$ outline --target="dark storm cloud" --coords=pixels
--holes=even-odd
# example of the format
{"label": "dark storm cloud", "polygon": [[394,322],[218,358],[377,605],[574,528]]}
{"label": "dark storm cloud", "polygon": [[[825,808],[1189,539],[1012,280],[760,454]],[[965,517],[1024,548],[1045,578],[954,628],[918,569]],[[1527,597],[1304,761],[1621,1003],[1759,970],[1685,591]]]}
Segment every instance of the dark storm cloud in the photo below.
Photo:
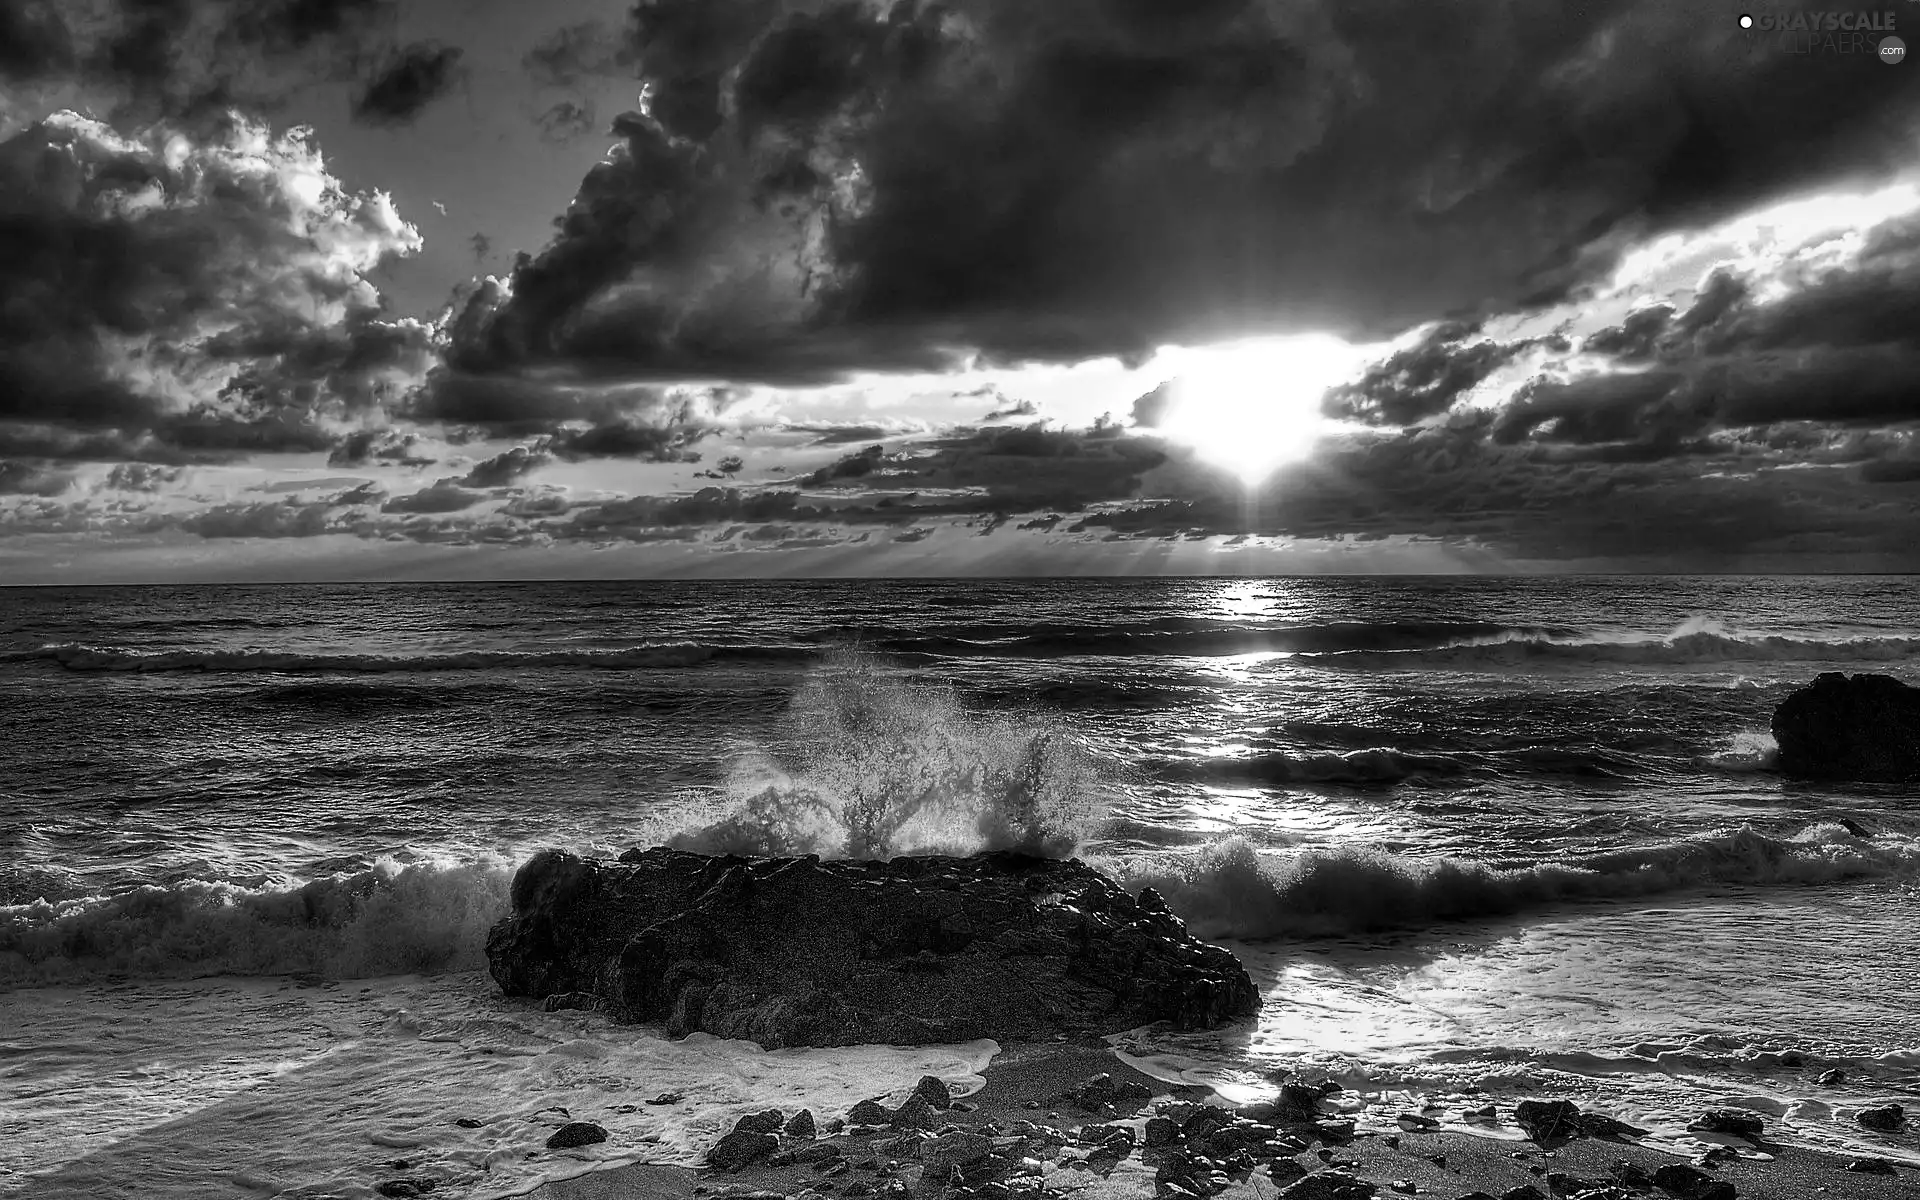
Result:
{"label": "dark storm cloud", "polygon": [[387,41],[399,8],[394,0],[0,0],[0,78],[18,93],[44,86],[75,83],[109,100],[102,107],[117,120],[215,119],[230,105],[269,111],[306,82],[354,77]]}
{"label": "dark storm cloud", "polygon": [[427,488],[411,494],[392,498],[382,505],[381,511],[388,513],[441,514],[461,511],[471,508],[487,499],[486,493],[467,489],[452,479],[442,479]]}
{"label": "dark storm cloud", "polygon": [[551,456],[538,447],[518,446],[477,464],[466,475],[456,480],[457,486],[471,488],[490,488],[504,486],[551,462]]}
{"label": "dark storm cloud", "polygon": [[333,439],[322,427],[331,416],[392,401],[427,361],[429,332],[420,322],[387,320],[366,274],[388,253],[409,253],[419,241],[382,196],[351,196],[323,173],[317,151],[297,133],[277,137],[238,119],[199,140],[161,128],[131,139],[73,113],[61,113],[0,144],[0,285],[8,299],[6,322],[0,322],[0,425],[67,437],[71,449],[140,443],[170,445],[184,458],[263,451],[325,449]]}
{"label": "dark storm cloud", "polygon": [[1325,400],[1326,410],[1332,415],[1383,424],[1407,425],[1444,412],[1467,393],[1532,345],[1528,342],[1504,343],[1478,337],[1477,325],[1445,322],[1431,330],[1418,344],[1397,352],[1368,369],[1357,382],[1331,390]]}
{"label": "dark storm cloud", "polygon": [[[475,373],[578,360],[639,376],[818,381],[855,369],[928,369],[971,347],[995,361],[1073,358],[1301,325],[1374,336],[1438,317],[1554,301],[1611,268],[1619,250],[1654,231],[1708,221],[1782,191],[1845,174],[1881,172],[1906,157],[1917,98],[1844,56],[1792,56],[1785,38],[1749,38],[1722,15],[1646,2],[1516,5],[1400,0],[1362,6],[1221,0],[1167,7],[1122,0],[981,0],[885,6],[768,0],[651,0],[636,7],[630,33],[649,108],[616,120],[619,153],[588,175],[552,246],[515,269],[508,289],[475,296],[454,347],[454,363]],[[557,47],[549,78],[567,79],[578,53]]]}
{"label": "dark storm cloud", "polygon": [[0,460],[0,494],[44,496],[56,496],[68,490],[73,482],[73,474],[44,466],[21,462]]}
{"label": "dark storm cloud", "polygon": [[462,50],[430,42],[416,42],[395,50],[368,82],[353,104],[353,118],[368,125],[395,126],[409,124],[432,103],[464,81],[466,75],[460,65]]}
{"label": "dark storm cloud", "polygon": [[385,428],[355,430],[339,440],[328,456],[328,465],[334,467],[359,466],[374,462],[390,462],[409,467],[429,465],[435,460],[418,453],[419,434]]}

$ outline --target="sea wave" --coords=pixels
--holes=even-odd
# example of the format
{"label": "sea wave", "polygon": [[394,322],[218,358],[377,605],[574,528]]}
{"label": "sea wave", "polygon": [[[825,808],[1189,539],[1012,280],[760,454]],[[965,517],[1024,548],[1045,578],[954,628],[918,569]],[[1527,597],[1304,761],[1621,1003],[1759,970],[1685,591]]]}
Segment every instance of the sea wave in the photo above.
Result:
{"label": "sea wave", "polygon": [[1631,778],[1659,764],[1605,746],[1571,747],[1529,746],[1493,751],[1442,753],[1374,746],[1350,750],[1270,750],[1253,754],[1161,760],[1154,773],[1169,780],[1278,786],[1291,784],[1378,787],[1419,779],[1444,779],[1480,775],[1508,778],[1518,773],[1605,780]]}
{"label": "sea wave", "polygon": [[621,648],[582,648],[529,651],[464,651],[436,654],[311,653],[268,649],[144,651],[61,642],[1,656],[0,661],[48,661],[75,672],[197,672],[360,673],[472,671],[501,669],[564,668],[619,670],[692,666],[711,661],[805,661],[816,653],[807,647],[762,645],[646,644]]}
{"label": "sea wave", "polygon": [[1712,885],[1801,884],[1920,874],[1920,839],[1888,833],[1867,839],[1841,824],[1820,823],[1790,838],[1773,838],[1749,827],[1652,846],[1506,870],[1465,860],[1417,858],[1366,847],[1310,848],[1265,853],[1238,836],[1189,852],[1148,852],[1097,859],[1096,864],[1131,888],[1154,887],[1201,937],[1250,939],[1292,936],[1334,936],[1509,915],[1571,901],[1646,896]]}
{"label": "sea wave", "polygon": [[1165,621],[1095,626],[1052,626],[1012,633],[1001,630],[948,630],[933,634],[863,639],[867,648],[889,652],[954,657],[1217,657],[1269,652],[1292,653],[1335,653],[1388,652],[1447,646],[1471,639],[1580,637],[1580,630],[1565,627],[1477,622],[1342,622],[1279,626],[1182,619],[1176,623]]}
{"label": "sea wave", "polygon": [[1518,668],[1595,665],[1679,665],[1739,662],[1804,662],[1827,663],[1896,662],[1920,656],[1920,637],[1888,635],[1835,638],[1732,632],[1715,620],[1693,620],[1665,635],[1645,637],[1607,637],[1511,632],[1463,637],[1436,646],[1370,650],[1305,651],[1285,660],[1295,665],[1358,670],[1431,670],[1504,671]]}
{"label": "sea wave", "polygon": [[485,931],[508,910],[512,866],[503,858],[462,864],[399,864],[385,860],[370,868],[287,887],[248,887],[216,880],[145,886],[114,895],[0,906],[0,988],[75,982],[112,976],[151,978],[312,973],[333,979],[483,969]]}

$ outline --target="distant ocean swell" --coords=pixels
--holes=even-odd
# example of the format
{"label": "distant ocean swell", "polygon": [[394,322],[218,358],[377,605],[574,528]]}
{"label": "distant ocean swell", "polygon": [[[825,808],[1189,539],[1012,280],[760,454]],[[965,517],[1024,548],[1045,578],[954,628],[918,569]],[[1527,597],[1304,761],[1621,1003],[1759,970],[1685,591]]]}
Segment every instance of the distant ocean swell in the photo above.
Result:
{"label": "distant ocean swell", "polygon": [[1227,624],[1184,618],[1129,626],[1054,626],[1011,635],[991,626],[923,632],[888,626],[838,628],[802,635],[783,645],[692,641],[624,646],[402,654],[318,653],[269,648],[146,650],[68,642],[0,654],[0,663],[50,663],[75,672],[391,673],[545,669],[631,670],[696,666],[708,663],[809,663],[843,645],[923,663],[945,658],[1202,657],[1271,654],[1282,656],[1277,664],[1348,670],[1496,670],[1563,665],[1673,665],[1755,662],[1896,662],[1920,656],[1920,637],[1891,635],[1823,638],[1733,633],[1713,621],[1693,621],[1662,637],[1601,636],[1570,628],[1465,622],[1337,623],[1286,627]]}
{"label": "distant ocean swell", "polygon": [[1533,666],[1634,665],[1675,665],[1756,662],[1866,663],[1902,661],[1920,655],[1920,636],[1870,636],[1825,639],[1774,635],[1739,635],[1704,629],[1656,638],[1623,639],[1504,635],[1464,640],[1434,647],[1376,651],[1339,651],[1297,654],[1286,661],[1325,668],[1364,670],[1421,670],[1440,669],[1503,671]]}

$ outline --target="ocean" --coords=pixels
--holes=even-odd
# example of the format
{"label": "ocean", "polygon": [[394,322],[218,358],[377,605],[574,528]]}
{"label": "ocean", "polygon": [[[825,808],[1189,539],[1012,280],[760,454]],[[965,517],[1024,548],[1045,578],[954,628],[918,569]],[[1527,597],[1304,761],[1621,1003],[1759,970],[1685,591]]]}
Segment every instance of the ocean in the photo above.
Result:
{"label": "ocean", "polygon": [[[700,582],[0,589],[0,1195],[363,1197],[395,1161],[438,1172],[446,1195],[501,1196],[626,1161],[687,1161],[736,1114],[769,1102],[844,1105],[927,1071],[975,1079],[993,1045],[776,1052],[700,1037],[677,1043],[585,1013],[537,1013],[495,994],[482,950],[516,864],[542,845],[611,853],[642,843],[765,852],[963,852],[1008,841],[1002,809],[1039,804],[1052,853],[1074,852],[1133,886],[1156,886],[1196,932],[1238,952],[1268,997],[1257,1023],[1204,1035],[1133,1034],[1115,1045],[1144,1070],[1256,1097],[1288,1070],[1337,1079],[1362,1124],[1422,1105],[1452,1127],[1514,1137],[1497,1112],[1519,1096],[1564,1095],[1634,1122],[1686,1154],[1686,1118],[1714,1104],[1758,1110],[1785,1141],[1920,1163],[1920,1138],[1860,1130],[1859,1107],[1920,1097],[1920,800],[1911,788],[1791,782],[1772,771],[1771,709],[1821,670],[1880,671],[1920,683],[1920,583],[1907,578],[1719,576]],[[557,1107],[614,1131],[607,1146],[545,1153]],[[935,790],[945,799],[850,829],[831,813],[851,796],[882,807]]]}

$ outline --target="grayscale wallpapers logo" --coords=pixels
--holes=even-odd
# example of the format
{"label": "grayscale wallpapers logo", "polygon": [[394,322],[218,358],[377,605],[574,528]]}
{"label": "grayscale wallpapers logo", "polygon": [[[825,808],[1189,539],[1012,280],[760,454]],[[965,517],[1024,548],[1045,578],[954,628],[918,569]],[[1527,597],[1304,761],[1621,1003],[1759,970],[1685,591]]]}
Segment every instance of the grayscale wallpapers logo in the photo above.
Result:
{"label": "grayscale wallpapers logo", "polygon": [[1739,28],[1751,35],[1768,35],[1768,42],[1778,45],[1773,39],[1785,40],[1788,53],[1804,55],[1844,54],[1874,57],[1885,63],[1896,64],[1905,60],[1906,42],[1895,33],[1897,20],[1895,11],[1826,10],[1773,14],[1741,14],[1738,19]]}

